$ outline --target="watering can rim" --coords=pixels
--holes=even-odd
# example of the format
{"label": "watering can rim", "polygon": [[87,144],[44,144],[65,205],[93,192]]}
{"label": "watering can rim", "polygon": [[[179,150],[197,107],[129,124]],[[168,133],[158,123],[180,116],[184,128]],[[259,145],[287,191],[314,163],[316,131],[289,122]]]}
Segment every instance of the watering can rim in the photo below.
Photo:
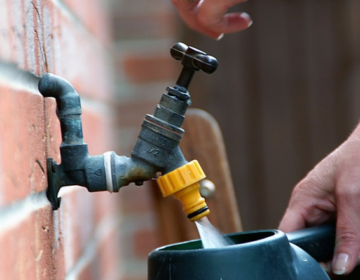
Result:
{"label": "watering can rim", "polygon": [[[263,243],[264,241],[267,242],[278,239],[287,238],[286,234],[280,230],[274,229],[261,229],[263,230],[258,230],[239,232],[225,234],[225,236],[229,237],[235,244],[219,248],[201,248],[201,239],[196,239],[165,245],[157,248],[152,251],[149,255],[159,253],[167,253],[185,251],[189,253],[193,252],[204,251],[211,252],[227,250],[236,250],[241,247],[248,246],[252,246]],[[257,238],[247,240],[242,242],[236,243],[236,236],[237,237],[244,237],[248,236],[250,237],[256,235]],[[189,246],[189,248],[186,247]]]}

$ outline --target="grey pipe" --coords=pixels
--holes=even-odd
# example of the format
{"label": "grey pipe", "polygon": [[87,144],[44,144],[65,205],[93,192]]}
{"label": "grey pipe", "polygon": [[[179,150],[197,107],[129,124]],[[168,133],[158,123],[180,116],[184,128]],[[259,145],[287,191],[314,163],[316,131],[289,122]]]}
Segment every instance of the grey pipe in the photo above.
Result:
{"label": "grey pipe", "polygon": [[48,73],[43,75],[40,81],[38,86],[39,90],[44,97],[52,97],[56,99],[57,105],[57,115],[60,121],[61,127],[62,141],[62,145],[66,145],[83,144],[83,135],[81,117],[82,112],[80,98],[78,94],[71,84],[64,79],[59,77]]}

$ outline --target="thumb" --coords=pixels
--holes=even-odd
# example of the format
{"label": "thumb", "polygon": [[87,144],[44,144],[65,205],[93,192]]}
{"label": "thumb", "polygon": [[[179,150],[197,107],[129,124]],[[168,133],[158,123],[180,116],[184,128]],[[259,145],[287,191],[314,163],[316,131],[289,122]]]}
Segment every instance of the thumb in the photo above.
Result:
{"label": "thumb", "polygon": [[338,211],[336,235],[336,243],[332,267],[334,274],[341,275],[350,273],[354,268],[359,260],[360,238],[360,219],[358,215],[360,212],[360,194],[357,192],[352,192],[352,195],[348,193],[343,195],[338,195]]}

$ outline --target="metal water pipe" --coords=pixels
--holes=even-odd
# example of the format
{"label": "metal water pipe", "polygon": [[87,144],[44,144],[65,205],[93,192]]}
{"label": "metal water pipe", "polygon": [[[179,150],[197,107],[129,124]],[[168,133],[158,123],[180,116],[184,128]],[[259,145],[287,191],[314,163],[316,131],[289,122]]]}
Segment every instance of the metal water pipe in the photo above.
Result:
{"label": "metal water pipe", "polygon": [[163,175],[157,180],[164,196],[173,195],[180,200],[189,219],[194,221],[208,214],[209,210],[204,199],[199,194],[199,181],[203,179],[205,175],[197,161],[187,162],[178,146],[185,132],[181,127],[187,108],[191,103],[188,87],[195,72],[200,70],[211,75],[217,68],[218,64],[216,59],[199,50],[181,43],[177,43],[172,47],[170,52],[173,58],[180,60],[183,67],[175,86],[167,88],[160,101],[156,106],[153,114],[146,115],[139,135],[130,157],[117,155],[113,152],[107,152],[102,155],[96,156],[89,155],[87,144],[83,140],[81,116],[81,104],[79,95],[70,83],[60,77],[50,74],[44,74],[39,83],[38,89],[44,97],[52,97],[56,99],[57,105],[57,115],[60,121],[62,138],[62,142],[60,148],[61,164],[57,164],[52,158],[47,158],[47,167],[48,183],[47,196],[51,203],[54,210],[59,209],[61,200],[58,196],[60,188],[77,185],[87,188],[89,192],[103,191],[118,192],[120,188],[133,182],[137,185],[141,185],[146,181],[156,177],[159,172]]}

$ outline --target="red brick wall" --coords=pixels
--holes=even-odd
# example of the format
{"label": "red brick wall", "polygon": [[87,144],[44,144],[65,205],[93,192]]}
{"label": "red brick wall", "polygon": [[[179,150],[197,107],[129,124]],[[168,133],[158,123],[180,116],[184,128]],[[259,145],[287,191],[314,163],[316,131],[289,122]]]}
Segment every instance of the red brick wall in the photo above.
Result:
{"label": "red brick wall", "polygon": [[156,233],[156,221],[149,187],[125,187],[119,194],[99,193],[88,193],[85,188],[77,187],[64,188],[62,192],[62,205],[58,211],[53,212],[44,192],[47,186],[46,169],[46,157],[52,157],[59,163],[59,146],[61,141],[59,123],[55,113],[56,105],[54,99],[44,99],[37,90],[38,77],[47,72],[61,76],[71,82],[81,96],[83,111],[82,117],[85,141],[89,146],[90,154],[95,155],[111,150],[128,155],[135,142],[143,116],[151,112],[168,84],[172,84],[177,77],[168,54],[170,46],[176,41],[173,36],[176,30],[174,11],[169,1],[127,1],[83,0],[0,0],[0,234],[0,279],[146,279],[146,261],[148,252],[160,245]]}
{"label": "red brick wall", "polygon": [[[157,0],[137,1],[120,0],[113,8],[112,25],[114,45],[116,76],[115,89],[118,98],[117,107],[117,138],[121,140],[121,153],[129,154],[137,138],[142,120],[147,113],[152,113],[156,105],[159,101],[167,86],[174,84],[181,69],[180,64],[171,57],[169,52],[172,45],[178,41],[178,19],[170,0]],[[140,187],[125,187],[120,192],[120,206],[122,214],[121,233],[126,244],[121,248],[124,258],[126,279],[133,280],[146,279],[147,263],[147,256],[150,251],[161,245],[157,230],[156,212],[152,200],[151,186],[147,185]]]}

